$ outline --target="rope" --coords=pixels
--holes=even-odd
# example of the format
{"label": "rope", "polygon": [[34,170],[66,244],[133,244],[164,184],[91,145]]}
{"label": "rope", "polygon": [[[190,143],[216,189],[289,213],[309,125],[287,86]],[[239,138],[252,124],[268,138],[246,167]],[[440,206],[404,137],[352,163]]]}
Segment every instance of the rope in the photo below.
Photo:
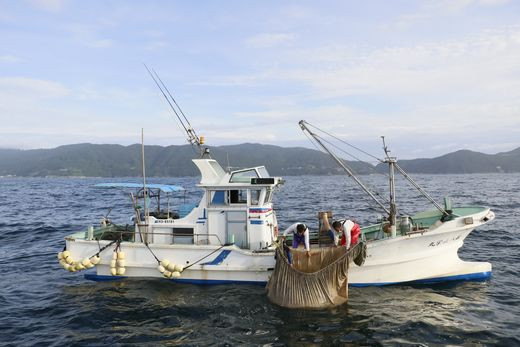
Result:
{"label": "rope", "polygon": [[[331,146],[344,153],[354,159],[362,163],[369,165],[370,168],[373,172],[378,173],[379,173],[372,165],[372,164],[357,157],[343,149],[331,142],[323,138],[322,136],[316,135],[318,137],[323,141],[327,143]],[[382,174],[388,177],[388,175],[384,173],[380,173]]]}
{"label": "rope", "polygon": [[335,136],[311,124],[307,122],[304,122],[307,124],[311,126],[317,130],[322,132],[343,143],[359,151],[364,154],[373,158],[380,162],[384,162],[383,160],[359,148]]}
{"label": "rope", "polygon": [[231,245],[229,244],[225,244],[221,246],[207,255],[200,259],[185,267],[184,270],[185,270],[196,264],[201,261],[213,254],[220,250],[224,247]]}
{"label": "rope", "polygon": [[[116,246],[116,250],[119,245],[119,244],[121,241],[121,239],[116,239],[118,240],[114,240],[103,247],[99,249],[99,251],[92,256],[99,256],[100,253],[115,243],[118,242],[118,245]],[[99,239],[98,241],[98,247],[99,245]]]}
{"label": "rope", "polygon": [[149,243],[144,243],[145,245],[148,249],[159,264],[160,264],[160,260],[158,258],[151,249],[148,244]]}

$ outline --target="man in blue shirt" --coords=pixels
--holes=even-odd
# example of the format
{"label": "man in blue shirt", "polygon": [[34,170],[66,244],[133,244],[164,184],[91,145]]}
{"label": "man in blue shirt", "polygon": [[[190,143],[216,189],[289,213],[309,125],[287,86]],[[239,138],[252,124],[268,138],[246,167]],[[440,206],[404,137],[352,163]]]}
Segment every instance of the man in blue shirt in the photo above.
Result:
{"label": "man in blue shirt", "polygon": [[292,248],[297,249],[300,245],[304,245],[306,251],[306,255],[310,257],[309,230],[305,224],[301,223],[295,223],[288,227],[284,232],[282,236],[284,242],[286,237],[289,233],[293,233],[293,243]]}

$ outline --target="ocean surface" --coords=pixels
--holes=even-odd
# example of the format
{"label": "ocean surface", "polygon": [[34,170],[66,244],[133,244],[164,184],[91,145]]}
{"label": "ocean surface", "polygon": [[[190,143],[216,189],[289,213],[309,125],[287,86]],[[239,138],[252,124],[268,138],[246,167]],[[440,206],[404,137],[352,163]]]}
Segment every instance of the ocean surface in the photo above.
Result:
{"label": "ocean surface", "polygon": [[[132,214],[129,198],[119,191],[93,188],[94,183],[126,179],[0,178],[0,346],[42,345],[47,346],[82,345],[274,345],[402,345],[406,346],[485,345],[520,346],[520,233],[520,174],[481,175],[413,175],[439,202],[445,196],[451,196],[455,205],[483,205],[491,207],[497,219],[470,233],[459,253],[462,259],[492,262],[493,278],[483,282],[457,282],[434,285],[396,285],[384,287],[351,288],[348,304],[325,310],[291,310],[278,307],[269,302],[261,285],[226,285],[204,286],[178,284],[164,280],[127,280],[99,283],[85,280],[82,273],[68,273],[59,266],[55,255],[63,248],[65,236],[95,223],[112,207],[110,217],[117,222],[126,223]],[[374,222],[379,215],[371,202],[345,176],[286,177],[286,183],[275,197],[275,207],[281,228],[300,220],[316,229],[318,210],[333,210],[336,216],[356,218],[362,225]],[[402,180],[397,181],[397,201],[400,209],[410,214],[429,208],[428,202]],[[156,183],[179,184],[189,189],[183,199],[196,203],[202,194],[195,186],[197,178],[164,178],[149,180]],[[373,187],[386,187],[386,176],[375,175],[361,177]]]}

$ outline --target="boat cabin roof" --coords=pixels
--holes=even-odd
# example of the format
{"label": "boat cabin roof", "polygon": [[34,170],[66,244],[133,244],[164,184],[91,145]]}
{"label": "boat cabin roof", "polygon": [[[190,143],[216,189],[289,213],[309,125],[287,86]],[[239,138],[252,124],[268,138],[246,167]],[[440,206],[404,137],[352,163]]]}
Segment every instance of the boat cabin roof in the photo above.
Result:
{"label": "boat cabin roof", "polygon": [[194,159],[193,161],[200,171],[202,176],[199,186],[210,187],[224,187],[247,186],[257,185],[272,186],[280,184],[284,181],[280,178],[276,177],[271,177],[265,167],[266,166],[259,166],[241,169],[228,172],[224,171],[217,161],[212,159]]}

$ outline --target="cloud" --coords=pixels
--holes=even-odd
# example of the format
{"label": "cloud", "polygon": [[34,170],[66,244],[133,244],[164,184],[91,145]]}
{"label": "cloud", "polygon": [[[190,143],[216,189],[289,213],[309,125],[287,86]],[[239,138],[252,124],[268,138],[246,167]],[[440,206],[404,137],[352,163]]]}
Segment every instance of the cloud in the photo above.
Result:
{"label": "cloud", "polygon": [[281,44],[286,43],[294,39],[294,35],[285,33],[265,33],[261,34],[247,38],[245,41],[247,47],[254,48],[268,48],[280,45]]}
{"label": "cloud", "polygon": [[94,39],[96,40],[91,40],[85,44],[87,44],[87,46],[94,48],[105,48],[110,47],[113,45],[113,41],[109,39]]}
{"label": "cloud", "polygon": [[31,2],[35,7],[45,11],[52,12],[58,12],[64,7],[65,1],[66,0],[30,0],[30,4]]}
{"label": "cloud", "polygon": [[19,58],[11,55],[0,55],[0,62],[11,63],[17,63],[23,61]]}
{"label": "cloud", "polygon": [[439,19],[448,16],[460,15],[466,10],[471,7],[480,6],[501,6],[507,4],[510,0],[443,0],[439,1],[431,1],[423,2],[415,12],[407,13],[400,15],[394,23],[382,27],[386,30],[396,28],[402,30],[411,28],[414,24],[434,19]]}
{"label": "cloud", "polygon": [[58,82],[47,80],[36,79],[23,77],[0,77],[0,98],[8,99],[13,96],[22,97],[28,99],[37,99],[56,98],[66,96],[70,94],[70,90]]}

